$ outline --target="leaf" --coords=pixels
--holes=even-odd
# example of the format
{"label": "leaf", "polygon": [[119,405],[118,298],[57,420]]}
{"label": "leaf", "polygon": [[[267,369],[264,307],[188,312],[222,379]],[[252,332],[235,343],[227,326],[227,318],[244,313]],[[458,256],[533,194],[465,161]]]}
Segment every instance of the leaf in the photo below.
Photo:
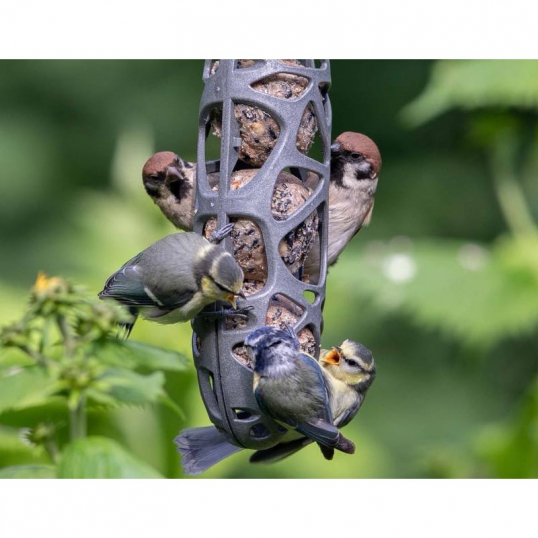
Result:
{"label": "leaf", "polygon": [[22,479],[26,478],[33,479],[48,479],[56,477],[56,471],[54,466],[50,465],[22,465],[18,466],[12,466],[0,469],[0,479]]}
{"label": "leaf", "polygon": [[47,373],[37,366],[33,366],[5,373],[0,376],[0,414],[8,409],[19,410],[40,405],[46,404],[57,388],[56,384],[57,380],[53,374]]}
{"label": "leaf", "polygon": [[[505,254],[507,247],[505,241],[491,250],[475,244],[447,240],[433,242],[424,240],[415,242],[408,251],[397,252],[385,247],[357,255],[347,254],[330,273],[336,289],[340,288],[342,295],[371,299],[375,307],[384,312],[400,311],[406,313],[418,324],[440,330],[467,343],[487,347],[507,337],[530,333],[538,324],[538,279],[529,277],[533,269],[530,264],[525,271],[521,264],[530,263],[535,259],[529,255],[518,260],[517,271],[505,262]],[[349,286],[349,282],[355,280],[357,273],[361,275],[360,286]]]}
{"label": "leaf", "polygon": [[33,365],[36,362],[32,359],[25,353],[19,349],[15,348],[8,348],[0,347],[0,370],[16,366],[24,367]]}
{"label": "leaf", "polygon": [[402,111],[402,118],[412,126],[423,124],[451,109],[456,108],[467,110],[490,107],[501,108],[512,107],[538,109],[538,61],[530,60],[509,61],[495,60],[461,60],[459,61],[440,61],[435,63],[426,90]]}
{"label": "leaf", "polygon": [[0,424],[0,461],[3,465],[7,465],[6,461],[10,463],[17,463],[21,462],[30,463],[41,461],[44,456],[44,449],[40,446],[36,446],[29,442],[25,438],[25,430],[18,428],[10,428]]}
{"label": "leaf", "polygon": [[163,476],[150,466],[129,454],[123,447],[111,439],[100,437],[90,437],[74,441],[64,451],[58,466],[57,478],[163,478]]}
{"label": "leaf", "polygon": [[146,376],[122,369],[109,369],[103,374],[88,393],[88,396],[98,402],[106,405],[117,404],[145,405],[158,403],[162,403],[167,405],[173,409],[182,417],[182,412],[166,393],[164,389],[165,377],[162,372],[156,372]]}
{"label": "leaf", "polygon": [[488,464],[492,471],[492,476],[502,478],[514,478],[537,477],[538,470],[538,376],[531,385],[528,391],[524,396],[517,415],[514,420],[507,423],[488,426],[480,431],[475,440],[475,451],[480,459]]}
{"label": "leaf", "polygon": [[140,367],[144,367],[153,370],[184,371],[188,369],[191,361],[184,355],[178,352],[139,342],[129,340],[125,341],[113,340],[109,340],[99,345],[95,354],[97,358],[107,364],[132,369]]}

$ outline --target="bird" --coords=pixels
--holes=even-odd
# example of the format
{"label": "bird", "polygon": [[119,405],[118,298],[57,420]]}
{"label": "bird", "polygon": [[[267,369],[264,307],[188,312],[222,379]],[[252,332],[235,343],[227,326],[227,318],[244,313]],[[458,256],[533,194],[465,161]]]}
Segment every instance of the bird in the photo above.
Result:
{"label": "bird", "polygon": [[[330,407],[333,417],[333,425],[339,428],[346,426],[357,414],[361,407],[367,392],[376,377],[376,365],[371,351],[362,344],[351,340],[347,339],[340,345],[329,350],[321,350],[319,362],[329,387]],[[298,440],[281,443],[273,447],[255,452],[250,458],[251,463],[273,463],[291,455],[311,443],[313,439],[303,439],[301,444]]]}
{"label": "bird", "polygon": [[[328,224],[328,244],[327,263],[328,267],[334,264],[348,243],[362,227],[369,224],[372,216],[375,195],[382,162],[379,150],[375,142],[365,135],[357,132],[344,132],[338,136],[330,147],[331,153],[328,210],[329,215]],[[304,275],[314,282],[319,278],[320,262],[320,249],[318,241],[307,258],[304,267]],[[314,176],[311,174],[306,181],[307,186],[313,188]]]}
{"label": "bird", "polygon": [[[280,442],[268,449],[256,451],[250,458],[251,463],[268,463],[279,461],[315,441],[319,444],[323,454],[328,459],[332,459],[335,448],[348,453],[354,453],[354,445],[338,431],[338,427],[350,421],[358,411],[364,395],[358,405],[356,399],[345,396],[330,395],[332,391],[337,389],[339,381],[312,357],[299,351],[299,344],[295,333],[266,326],[252,332],[244,342],[254,362],[254,394],[261,409],[290,430]],[[175,441],[182,456],[182,465],[186,474],[198,474],[243,448],[231,443],[225,433],[212,426],[200,428],[189,428],[182,431]],[[340,415],[340,424],[334,422],[332,404]],[[358,376],[344,375],[345,380],[357,382]],[[350,406],[347,415],[343,407],[348,401]],[[332,356],[328,359],[336,363],[336,357]],[[340,387],[340,392],[347,392]]]}
{"label": "bird", "polygon": [[229,224],[216,233],[212,242],[193,232],[171,234],[156,242],[128,261],[105,282],[104,289],[97,295],[102,299],[114,299],[127,307],[133,316],[133,321],[125,326],[128,337],[138,316],[163,324],[184,322],[198,315],[204,307],[218,300],[228,301],[236,309],[236,296],[245,297],[242,290],[243,280],[242,270],[232,256],[222,246],[215,244],[230,232],[231,228]]}
{"label": "bird", "polygon": [[320,363],[330,385],[331,409],[333,413],[333,420],[335,425],[340,428],[347,425],[357,414],[363,402],[367,392],[376,377],[376,365],[372,353],[361,343],[346,339],[341,345],[330,350],[322,350],[320,354]]}
{"label": "bird", "polygon": [[195,192],[196,188],[195,177],[195,170],[196,164],[184,160],[175,153],[167,150],[153,154],[146,162],[142,171],[142,177],[145,190],[166,217],[178,228],[185,231],[192,231],[195,206]]}

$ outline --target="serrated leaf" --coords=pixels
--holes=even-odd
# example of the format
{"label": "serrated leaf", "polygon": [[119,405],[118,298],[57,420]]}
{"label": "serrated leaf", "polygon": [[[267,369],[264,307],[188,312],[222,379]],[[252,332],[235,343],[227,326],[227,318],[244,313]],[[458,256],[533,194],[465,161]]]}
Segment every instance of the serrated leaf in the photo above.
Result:
{"label": "serrated leaf", "polygon": [[17,410],[45,404],[56,390],[56,386],[57,378],[52,374],[46,372],[37,366],[32,366],[12,372],[4,372],[0,378],[0,413],[10,409]]}
{"label": "serrated leaf", "polygon": [[[500,258],[501,249],[489,250],[481,246],[461,242],[445,240],[435,242],[417,241],[408,252],[393,252],[387,248],[374,254],[346,255],[330,273],[336,288],[341,287],[342,294],[372,299],[375,307],[382,311],[400,311],[406,313],[416,322],[427,327],[439,329],[468,343],[487,347],[507,337],[520,335],[532,331],[538,324],[538,283],[536,279],[521,278],[521,270],[517,273]],[[349,286],[348,282],[356,278],[357,273],[361,275],[359,286]]]}
{"label": "serrated leaf", "polygon": [[128,370],[118,369],[110,369],[105,372],[87,393],[88,397],[101,404],[108,405],[149,405],[159,403],[167,405],[182,416],[181,411],[164,390],[165,377],[162,372],[158,372],[145,376]]}
{"label": "serrated leaf", "polygon": [[57,473],[57,478],[164,478],[161,474],[147,464],[132,456],[120,445],[111,439],[100,437],[89,437],[75,441],[68,446],[63,453],[58,466]]}
{"label": "serrated leaf", "polygon": [[109,365],[132,369],[142,367],[154,370],[183,371],[189,367],[190,361],[186,356],[178,352],[139,342],[130,340],[124,341],[110,340],[98,346],[95,354],[100,360]]}
{"label": "serrated leaf", "polygon": [[164,386],[165,378],[163,372],[158,372],[145,376],[128,370],[110,369],[100,378],[108,383],[110,387],[107,392],[112,397],[120,402],[132,404],[150,404],[158,402],[164,394]]}
{"label": "serrated leaf", "polygon": [[509,61],[495,60],[461,60],[457,61],[440,61],[435,63],[426,90],[402,111],[402,116],[410,125],[420,125],[453,108],[468,110],[487,107],[504,108],[512,107],[538,109],[538,61],[530,60]]}
{"label": "serrated leaf", "polygon": [[21,465],[19,466],[13,466],[0,469],[0,479],[48,479],[56,477],[56,470],[54,466],[50,465]]}
{"label": "serrated leaf", "polygon": [[10,368],[16,366],[24,367],[33,365],[36,362],[32,359],[25,353],[19,349],[13,348],[6,348],[0,347],[0,370],[4,370],[6,368]]}

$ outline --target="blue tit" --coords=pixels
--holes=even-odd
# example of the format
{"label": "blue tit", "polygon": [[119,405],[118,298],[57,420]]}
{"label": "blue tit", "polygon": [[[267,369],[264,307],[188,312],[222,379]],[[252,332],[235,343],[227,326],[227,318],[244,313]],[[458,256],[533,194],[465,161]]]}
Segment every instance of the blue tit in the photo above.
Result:
{"label": "blue tit", "polygon": [[[133,322],[126,327],[128,336],[139,314],[147,320],[165,324],[184,322],[194,317],[206,306],[218,300],[228,301],[236,309],[236,296],[245,297],[242,291],[243,279],[242,270],[232,256],[222,246],[212,243],[201,236],[191,232],[172,234],[156,242],[127,262],[106,281],[104,288],[99,294],[99,298],[106,299],[111,298],[128,307],[134,318]],[[222,229],[227,233],[232,229],[228,226]]]}
{"label": "blue tit", "polygon": [[[371,351],[361,344],[350,340],[346,340],[338,347],[334,347],[330,351],[322,350],[320,356],[320,362],[324,376],[329,386],[330,406],[333,417],[333,424],[339,428],[346,426],[357,414],[364,400],[367,390],[375,379],[376,367]],[[281,460],[291,455],[311,443],[312,439],[304,439],[288,442],[284,442],[268,449],[257,451],[250,458],[251,463],[273,463]]]}

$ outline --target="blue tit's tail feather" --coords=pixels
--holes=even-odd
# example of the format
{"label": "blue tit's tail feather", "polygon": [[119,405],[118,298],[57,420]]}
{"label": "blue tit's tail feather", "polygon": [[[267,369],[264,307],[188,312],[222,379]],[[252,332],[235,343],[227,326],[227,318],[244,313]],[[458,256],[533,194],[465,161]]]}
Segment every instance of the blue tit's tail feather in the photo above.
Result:
{"label": "blue tit's tail feather", "polygon": [[353,442],[350,440],[346,438],[340,433],[339,440],[338,438],[338,443],[334,448],[345,453],[352,454],[354,454],[355,450],[355,446]]}
{"label": "blue tit's tail feather", "polygon": [[313,442],[311,439],[307,438],[296,439],[296,440],[284,443],[280,443],[268,449],[260,450],[256,451],[249,459],[250,463],[255,463],[269,464],[278,462],[292,455]]}
{"label": "blue tit's tail feather", "polygon": [[350,454],[353,454],[355,450],[355,445],[341,434],[337,427],[321,419],[314,422],[301,423],[297,426],[297,430],[314,440],[318,443],[325,458],[331,460],[334,454],[334,449]]}
{"label": "blue tit's tail feather", "polygon": [[181,431],[175,442],[181,455],[181,464],[186,475],[187,474],[194,475],[202,473],[223,459],[243,449],[230,443],[225,435],[220,432],[213,426],[198,428],[189,428]]}
{"label": "blue tit's tail feather", "polygon": [[132,317],[132,320],[128,322],[119,322],[119,329],[117,334],[117,338],[121,340],[126,340],[129,338],[135,324],[138,318],[138,309],[134,307],[128,307],[128,310]]}

